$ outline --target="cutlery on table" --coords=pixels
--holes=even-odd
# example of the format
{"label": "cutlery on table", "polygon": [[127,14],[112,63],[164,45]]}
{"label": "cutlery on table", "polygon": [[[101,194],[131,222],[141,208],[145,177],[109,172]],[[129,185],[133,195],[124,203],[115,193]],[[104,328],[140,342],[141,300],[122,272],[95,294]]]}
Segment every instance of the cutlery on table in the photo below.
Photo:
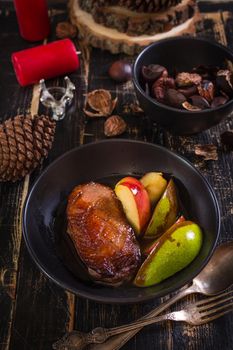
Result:
{"label": "cutlery on table", "polygon": [[103,344],[109,337],[142,327],[152,324],[168,320],[175,321],[182,321],[192,325],[201,325],[214,320],[232,311],[233,309],[233,291],[228,291],[214,297],[210,297],[190,304],[180,311],[171,312],[160,316],[147,318],[148,319],[142,319],[126,325],[112,328],[107,328],[99,327],[94,329],[88,333],[83,333],[78,331],[74,331],[69,334],[56,343],[52,346],[56,350],[81,350],[87,345],[92,343]]}
{"label": "cutlery on table", "polygon": [[[143,328],[144,324],[140,323],[153,318],[158,315],[177,301],[190,294],[195,293],[199,293],[208,296],[212,296],[222,292],[230,286],[233,282],[233,242],[229,242],[221,245],[216,249],[208,264],[204,268],[193,280],[191,285],[181,290],[174,296],[137,321],[137,327],[121,334],[113,336],[105,342],[100,344],[96,344],[90,347],[91,350],[118,350],[139,331]],[[80,332],[74,331],[67,334],[59,341],[53,344],[53,348],[56,350],[81,350],[86,344],[87,335],[90,337],[91,332],[86,334]]]}

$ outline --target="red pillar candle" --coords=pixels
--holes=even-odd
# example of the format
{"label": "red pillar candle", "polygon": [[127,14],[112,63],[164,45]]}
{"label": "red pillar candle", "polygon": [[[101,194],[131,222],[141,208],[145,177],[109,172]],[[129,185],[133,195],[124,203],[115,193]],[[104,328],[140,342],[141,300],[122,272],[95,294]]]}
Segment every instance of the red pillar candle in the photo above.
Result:
{"label": "red pillar candle", "polygon": [[12,54],[12,61],[18,82],[22,86],[38,83],[40,79],[48,79],[53,78],[57,76],[66,74],[75,71],[79,66],[79,59],[76,50],[75,46],[70,39],[65,39],[50,43],[45,45],[41,45],[33,48],[20,51]]}
{"label": "red pillar candle", "polygon": [[15,7],[21,36],[25,39],[31,41],[37,41],[42,40],[47,37],[50,31],[50,25],[49,21],[47,5],[46,0],[14,0]]}

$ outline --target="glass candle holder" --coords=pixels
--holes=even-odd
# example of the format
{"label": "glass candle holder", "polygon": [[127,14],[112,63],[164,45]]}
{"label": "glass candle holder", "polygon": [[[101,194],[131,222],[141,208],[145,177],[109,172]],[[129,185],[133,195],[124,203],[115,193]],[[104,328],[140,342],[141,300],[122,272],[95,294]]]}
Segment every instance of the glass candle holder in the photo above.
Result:
{"label": "glass candle holder", "polygon": [[51,108],[53,113],[52,118],[53,120],[58,121],[64,119],[66,111],[67,106],[69,106],[73,100],[75,87],[71,81],[67,76],[64,78],[66,85],[65,87],[60,86],[56,87],[46,87],[44,79],[40,80],[41,94],[40,100],[43,105],[48,108]]}

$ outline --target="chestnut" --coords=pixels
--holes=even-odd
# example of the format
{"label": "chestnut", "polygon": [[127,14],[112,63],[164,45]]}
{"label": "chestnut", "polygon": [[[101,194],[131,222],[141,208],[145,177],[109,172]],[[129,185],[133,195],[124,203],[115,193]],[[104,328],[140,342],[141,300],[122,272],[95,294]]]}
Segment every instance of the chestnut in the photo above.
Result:
{"label": "chestnut", "polygon": [[191,85],[193,86],[180,88],[177,90],[184,95],[184,96],[188,98],[189,97],[194,95],[198,92],[197,90],[197,86],[195,85]]}
{"label": "chestnut", "polygon": [[126,61],[120,60],[118,61],[113,62],[109,68],[108,73],[111,78],[117,82],[121,82],[122,83],[127,81],[131,79],[132,75],[132,65]]}
{"label": "chestnut", "polygon": [[225,104],[228,100],[229,99],[225,96],[217,96],[216,98],[215,96],[211,104],[211,108],[215,108]]}
{"label": "chestnut", "polygon": [[210,108],[210,104],[209,103],[205,98],[199,95],[194,95],[190,97],[190,100],[192,105],[197,107],[203,110],[204,109],[206,109]]}
{"label": "chestnut", "polygon": [[160,78],[163,73],[163,77],[169,76],[168,75],[168,73],[165,67],[162,66],[157,64],[150,64],[150,65],[142,67],[142,76],[144,81],[147,82],[153,82],[159,78]]}
{"label": "chestnut", "polygon": [[193,68],[192,72],[197,73],[202,76],[202,79],[209,80],[214,80],[216,79],[216,75],[219,69],[219,68],[215,66],[205,65],[200,65],[198,66]]}
{"label": "chestnut", "polygon": [[186,97],[181,93],[178,91],[174,89],[168,89],[165,94],[165,102],[170,106],[177,108],[182,108],[182,102],[183,104],[186,100]]}

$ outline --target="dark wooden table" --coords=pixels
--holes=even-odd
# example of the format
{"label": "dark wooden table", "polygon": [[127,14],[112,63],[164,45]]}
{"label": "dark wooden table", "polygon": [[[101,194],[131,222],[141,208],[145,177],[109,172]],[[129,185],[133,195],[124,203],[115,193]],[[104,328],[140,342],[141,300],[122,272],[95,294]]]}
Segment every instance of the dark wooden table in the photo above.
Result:
{"label": "dark wooden table", "polygon": [[[58,123],[54,145],[47,159],[41,168],[36,170],[32,175],[17,183],[1,183],[0,188],[0,350],[50,350],[53,342],[63,335],[66,331],[76,328],[86,331],[99,325],[114,326],[134,319],[146,313],[166,298],[138,305],[117,306],[100,304],[79,298],[57,286],[38,270],[28,253],[22,238],[21,221],[22,208],[25,198],[33,183],[43,169],[55,159],[66,151],[76,146],[105,138],[103,131],[103,118],[87,120],[82,111],[84,100],[83,94],[96,88],[106,88],[118,96],[120,102],[116,112],[124,117],[128,125],[128,131],[121,137],[146,141],[162,145],[186,157],[203,173],[215,190],[219,201],[222,217],[221,242],[232,240],[233,214],[233,153],[220,144],[220,133],[233,128],[233,120],[231,116],[219,125],[197,135],[188,137],[174,136],[152,124],[146,116],[127,113],[124,106],[135,102],[135,95],[131,83],[116,86],[107,76],[106,71],[110,63],[120,57],[98,50],[90,50],[90,59],[83,54],[82,70],[69,76],[77,87],[75,102],[64,121]],[[233,349],[233,314],[230,314],[212,323],[198,327],[193,327],[183,324],[177,324],[169,322],[149,327],[141,332],[123,348],[127,350],[150,350],[155,349],[166,350],[228,350]],[[2,121],[19,113],[38,112],[38,87],[21,88],[17,83],[10,60],[12,52],[35,45],[26,42],[20,38],[14,13],[6,1],[0,10],[0,120]],[[204,27],[196,34],[219,41],[233,49],[233,16],[229,11],[232,7],[232,3],[222,12],[206,13],[204,17]],[[218,151],[218,161],[206,161],[194,155],[194,144],[216,144]],[[67,15],[63,7],[51,11],[53,32],[48,41],[55,40],[54,30],[57,22],[66,19]],[[58,78],[50,83],[56,85],[62,82]],[[195,296],[189,296],[188,301],[195,300]],[[39,113],[44,111],[39,105]]]}

